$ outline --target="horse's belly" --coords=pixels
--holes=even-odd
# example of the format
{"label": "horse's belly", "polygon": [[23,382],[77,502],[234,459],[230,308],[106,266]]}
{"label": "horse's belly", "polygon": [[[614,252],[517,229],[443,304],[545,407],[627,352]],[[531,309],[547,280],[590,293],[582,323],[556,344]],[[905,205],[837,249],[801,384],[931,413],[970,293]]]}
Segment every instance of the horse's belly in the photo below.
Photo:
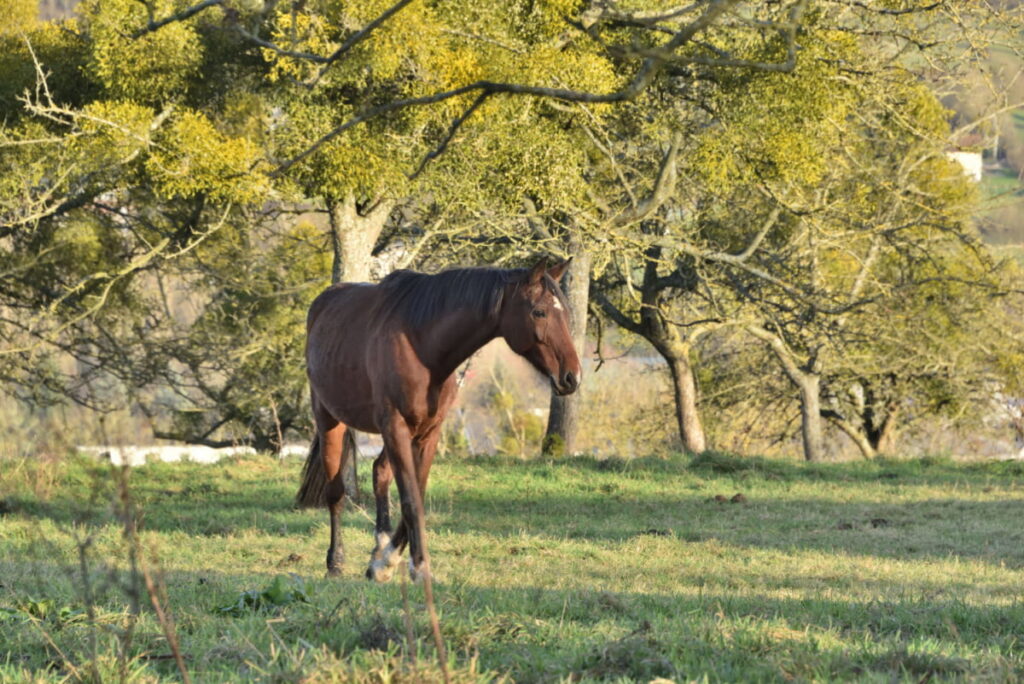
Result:
{"label": "horse's belly", "polygon": [[311,364],[309,371],[310,384],[316,401],[334,418],[358,430],[366,432],[379,432],[376,422],[372,388],[366,374],[357,367],[345,366],[326,369]]}

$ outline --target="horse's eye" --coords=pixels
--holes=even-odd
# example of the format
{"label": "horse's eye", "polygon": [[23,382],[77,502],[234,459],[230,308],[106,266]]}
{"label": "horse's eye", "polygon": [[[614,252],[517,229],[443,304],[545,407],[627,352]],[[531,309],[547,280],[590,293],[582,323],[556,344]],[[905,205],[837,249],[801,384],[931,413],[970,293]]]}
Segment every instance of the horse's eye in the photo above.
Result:
{"label": "horse's eye", "polygon": [[542,318],[546,317],[546,312],[542,310],[536,309],[532,311],[532,316],[535,318]]}

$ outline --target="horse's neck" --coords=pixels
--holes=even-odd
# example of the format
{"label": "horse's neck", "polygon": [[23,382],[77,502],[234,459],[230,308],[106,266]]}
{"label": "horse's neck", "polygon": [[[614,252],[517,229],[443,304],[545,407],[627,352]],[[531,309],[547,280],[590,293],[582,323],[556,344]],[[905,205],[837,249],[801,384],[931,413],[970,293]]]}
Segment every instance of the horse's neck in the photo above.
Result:
{"label": "horse's neck", "polygon": [[455,311],[440,319],[420,334],[421,346],[421,359],[438,378],[447,378],[465,361],[484,345],[498,336],[498,316],[483,316],[467,311]]}

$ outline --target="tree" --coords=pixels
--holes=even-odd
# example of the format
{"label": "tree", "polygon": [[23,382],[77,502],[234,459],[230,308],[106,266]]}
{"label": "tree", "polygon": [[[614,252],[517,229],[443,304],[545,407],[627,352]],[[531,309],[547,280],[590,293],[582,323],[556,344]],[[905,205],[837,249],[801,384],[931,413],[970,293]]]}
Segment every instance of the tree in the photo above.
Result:
{"label": "tree", "polygon": [[[698,223],[681,221],[700,193],[642,212],[628,186],[609,193],[623,160],[639,162],[631,181],[652,188],[672,133],[718,126],[732,135],[753,99],[733,96],[745,88],[782,100],[789,117],[760,136],[764,145],[781,138],[803,107],[822,109],[822,100],[788,92],[824,73],[869,88],[887,75],[862,57],[849,62],[848,43],[886,38],[892,64],[936,24],[916,21],[939,14],[948,25],[964,24],[964,12],[918,3],[791,2],[764,4],[711,0],[678,10],[645,12],[551,0],[525,6],[472,8],[449,2],[238,4],[220,0],[198,2],[93,0],[83,3],[81,21],[33,27],[24,35],[4,29],[0,203],[0,312],[4,334],[3,375],[24,390],[100,405],[102,396],[114,401],[179,377],[174,364],[204,368],[173,343],[193,321],[154,315],[151,283],[174,284],[232,252],[237,263],[259,264],[275,247],[244,239],[245,222],[271,213],[312,208],[327,211],[334,278],[365,278],[372,252],[396,235],[422,239],[427,231],[407,220],[409,211],[501,221],[515,215],[515,227],[485,237],[508,259],[523,250],[523,197],[530,199],[561,251],[584,244],[598,275],[628,246],[631,263],[642,264],[649,249],[659,249],[655,283],[683,283],[664,293],[687,292],[695,263],[720,263],[730,240],[687,234]],[[682,177],[704,163],[710,170],[701,192],[718,176],[761,169],[715,142],[710,128]],[[210,358],[239,361],[239,366],[218,365],[218,378],[254,379],[241,358],[223,353],[232,336],[204,329]],[[215,317],[215,292],[230,299],[261,283],[222,277],[209,280],[210,314],[231,331],[230,316]],[[819,147],[802,140],[771,159],[805,168]],[[232,422],[259,425],[268,407],[251,405]],[[194,386],[179,388],[184,401],[209,406],[209,395]],[[277,415],[298,415],[279,402],[299,401],[287,391],[274,399]],[[258,336],[277,318],[256,316],[261,326],[237,328]],[[158,355],[138,339],[168,339]],[[202,439],[222,439],[211,434],[204,419],[197,428]],[[625,260],[619,270],[627,290],[632,273]],[[70,372],[60,364],[68,355],[80,365]],[[388,218],[406,225],[403,232],[387,228]],[[658,307],[675,305],[659,294]],[[103,378],[131,391],[117,392]]]}
{"label": "tree", "polygon": [[[992,354],[981,351],[968,361],[967,344],[952,355],[956,318],[973,330],[999,309],[989,295],[1008,292],[985,249],[979,245],[969,218],[975,195],[958,165],[944,157],[943,142],[950,131],[947,116],[931,93],[910,79],[890,79],[887,89],[858,95],[852,133],[833,143],[831,168],[809,188],[798,182],[770,186],[772,198],[786,208],[790,229],[758,241],[758,249],[741,261],[708,254],[729,269],[731,296],[719,299],[718,306],[736,305],[729,315],[768,347],[799,394],[804,453],[808,460],[819,460],[823,453],[823,418],[847,433],[867,458],[890,445],[910,396],[918,408],[930,411],[969,400],[991,376]],[[957,370],[934,361],[947,355],[957,359]],[[938,299],[946,303],[942,308],[930,303]]]}
{"label": "tree", "polygon": [[[822,457],[822,416],[836,421],[839,414],[821,407],[823,373],[841,351],[853,319],[868,312],[865,305],[880,293],[872,290],[883,253],[897,259],[943,252],[946,238],[975,242],[965,218],[973,201],[965,179],[943,153],[950,127],[933,94],[908,67],[907,50],[921,51],[933,68],[947,58],[957,36],[971,35],[973,50],[1003,35],[985,16],[943,15],[927,27],[909,17],[930,12],[936,7],[875,8],[865,4],[848,14],[825,2],[801,24],[797,41],[801,48],[790,71],[754,68],[691,72],[682,96],[661,109],[673,112],[671,124],[658,118],[656,107],[646,109],[648,127],[633,125],[616,129],[622,143],[610,156],[605,206],[620,206],[633,197],[627,184],[654,173],[638,174],[638,149],[651,168],[651,131],[660,131],[662,141],[681,127],[690,127],[676,174],[686,180],[651,220],[617,239],[624,248],[601,283],[603,308],[617,323],[658,341],[659,351],[686,329],[691,339],[719,325],[740,325],[765,343],[801,397],[805,454],[814,459]],[[680,432],[687,442],[684,417],[699,426],[696,402],[678,401]],[[716,35],[722,50],[733,50],[744,35]],[[686,378],[684,389],[695,395],[686,374],[676,372],[676,397],[684,395],[677,378]],[[987,287],[983,268],[974,273],[977,286]],[[761,45],[768,55],[776,55],[782,46]],[[875,62],[880,53],[888,63],[880,69]],[[876,287],[890,293],[892,284]]]}

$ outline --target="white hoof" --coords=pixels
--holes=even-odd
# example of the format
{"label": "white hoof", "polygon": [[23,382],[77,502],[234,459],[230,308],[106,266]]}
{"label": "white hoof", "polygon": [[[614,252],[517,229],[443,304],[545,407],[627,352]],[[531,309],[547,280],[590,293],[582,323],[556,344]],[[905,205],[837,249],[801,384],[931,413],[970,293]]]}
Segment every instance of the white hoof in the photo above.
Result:
{"label": "white hoof", "polygon": [[410,581],[415,582],[413,583],[422,581],[425,576],[431,576],[429,569],[426,563],[424,563],[418,567],[414,565],[414,561],[410,558],[408,562],[409,575]]}
{"label": "white hoof", "polygon": [[381,552],[375,551],[371,557],[371,561],[366,574],[368,578],[378,582],[386,582],[391,579],[395,570],[401,561],[401,554],[388,542]]}
{"label": "white hoof", "polygon": [[366,573],[367,578],[378,583],[386,583],[393,577],[394,571],[394,566],[390,566],[379,560],[375,560],[370,563]]}

